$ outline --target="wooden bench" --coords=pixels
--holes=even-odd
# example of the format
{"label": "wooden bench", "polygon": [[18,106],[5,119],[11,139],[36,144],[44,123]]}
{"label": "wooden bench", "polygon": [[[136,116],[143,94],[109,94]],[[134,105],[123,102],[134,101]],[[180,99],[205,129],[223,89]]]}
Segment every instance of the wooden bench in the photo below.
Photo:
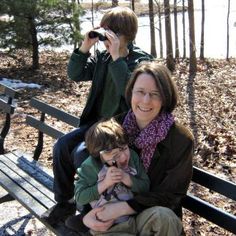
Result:
{"label": "wooden bench", "polygon": [[[52,174],[46,169],[42,169],[37,165],[37,161],[42,151],[43,145],[43,135],[46,134],[56,139],[64,134],[62,132],[51,126],[46,124],[45,116],[49,115],[70,125],[73,127],[77,126],[79,122],[78,118],[53,107],[36,99],[32,99],[30,103],[31,107],[36,109],[42,113],[40,119],[28,115],[26,119],[27,124],[35,128],[39,131],[38,144],[33,155],[33,159],[24,153],[17,151],[0,155],[0,185],[4,187],[8,192],[34,215],[40,220],[51,230],[58,235],[76,235],[75,233],[66,228],[63,222],[59,222],[57,226],[52,226],[39,217],[48,209],[52,207],[55,203],[52,190],[53,180]],[[236,216],[230,214],[223,210],[218,208],[207,202],[189,193],[183,201],[183,207],[192,212],[197,214],[206,219],[233,233],[236,233]],[[192,181],[208,189],[219,193],[235,202],[236,199],[236,187],[235,183],[226,181],[196,167],[194,167]],[[14,108],[2,109],[7,106],[12,107],[11,101],[9,104],[4,106],[0,102],[0,109],[9,111]],[[9,93],[14,97],[14,92]]]}
{"label": "wooden bench", "polygon": [[[183,201],[183,207],[192,212],[197,214],[202,217],[227,230],[235,234],[236,234],[236,216],[225,211],[217,207],[212,204],[197,197],[189,193]],[[193,174],[192,181],[200,186],[203,186],[208,189],[209,192],[215,192],[220,194],[225,197],[235,205],[236,197],[236,184],[232,182],[227,181],[196,167],[193,167]]]}
{"label": "wooden bench", "polygon": [[[19,202],[35,216],[53,232],[57,235],[79,235],[68,229],[64,224],[64,222],[60,222],[56,225],[51,225],[45,220],[41,219],[41,215],[44,213],[50,208],[56,204],[53,192],[53,181],[52,172],[48,169],[43,167],[38,164],[38,160],[43,148],[43,142],[44,134],[48,135],[55,139],[60,137],[65,133],[46,123],[46,116],[50,116],[55,118],[58,120],[66,123],[73,127],[77,127],[79,123],[79,118],[62,111],[39,100],[33,98],[30,102],[31,107],[40,111],[41,115],[39,119],[30,115],[26,116],[26,123],[38,130],[38,142],[34,152],[33,157],[19,151],[18,150],[13,152],[1,154],[0,157],[0,185],[15,199]],[[7,111],[7,115],[12,113],[11,103],[4,105],[0,104],[0,109]],[[5,199],[9,199],[9,197],[5,196],[0,200],[0,204]]]}

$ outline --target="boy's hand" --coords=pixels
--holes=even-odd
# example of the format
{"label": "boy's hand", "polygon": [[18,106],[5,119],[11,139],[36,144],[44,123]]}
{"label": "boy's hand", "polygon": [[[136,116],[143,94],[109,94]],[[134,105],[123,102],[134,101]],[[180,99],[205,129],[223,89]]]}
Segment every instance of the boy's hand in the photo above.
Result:
{"label": "boy's hand", "polygon": [[117,183],[121,182],[123,175],[122,170],[114,166],[112,166],[108,168],[106,175],[103,181],[105,182],[105,184],[107,187],[108,188],[112,186]]}
{"label": "boy's hand", "polygon": [[125,172],[122,170],[120,171],[124,172],[122,174],[122,178],[121,182],[128,187],[131,187],[132,185],[132,181],[129,174]]}
{"label": "boy's hand", "polygon": [[108,48],[108,50],[112,57],[113,61],[117,60],[120,56],[119,50],[120,46],[120,40],[118,36],[112,31],[111,30],[107,30],[106,33],[106,37],[107,35],[108,40],[107,44],[109,45]]}
{"label": "boy's hand", "polygon": [[91,30],[89,31],[85,34],[85,37],[83,41],[81,47],[80,45],[79,51],[81,51],[83,53],[88,53],[91,48],[95,43],[99,41],[98,37],[96,38],[89,38],[89,36],[88,35]]}

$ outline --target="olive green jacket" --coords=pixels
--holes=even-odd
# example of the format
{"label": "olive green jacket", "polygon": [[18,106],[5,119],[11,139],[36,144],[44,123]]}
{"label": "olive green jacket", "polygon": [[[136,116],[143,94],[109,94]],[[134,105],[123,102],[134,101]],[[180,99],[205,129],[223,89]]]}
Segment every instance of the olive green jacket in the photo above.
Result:
{"label": "olive green jacket", "polygon": [[70,79],[76,81],[92,81],[90,92],[86,105],[82,113],[80,121],[80,125],[93,123],[100,119],[98,109],[102,108],[101,107],[101,98],[104,91],[103,90],[108,69],[120,95],[120,113],[128,110],[128,107],[125,101],[124,95],[127,82],[129,80],[131,73],[134,69],[141,61],[145,60],[149,60],[153,58],[153,57],[140,49],[130,44],[129,47],[129,53],[127,57],[123,58],[119,58],[115,61],[112,61],[111,56],[106,50],[102,52],[97,51],[95,56],[93,58],[89,53],[85,54],[76,49],[72,54],[69,61],[68,68],[67,72]]}

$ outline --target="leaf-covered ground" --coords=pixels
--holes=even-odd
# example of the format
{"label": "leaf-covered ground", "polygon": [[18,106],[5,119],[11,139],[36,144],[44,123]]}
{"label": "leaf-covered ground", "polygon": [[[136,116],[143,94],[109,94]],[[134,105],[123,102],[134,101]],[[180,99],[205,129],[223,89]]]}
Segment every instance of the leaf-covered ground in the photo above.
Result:
{"label": "leaf-covered ground", "polygon": [[[180,96],[180,102],[175,112],[176,119],[180,122],[188,126],[193,132],[195,139],[195,146],[194,165],[230,181],[236,182],[236,67],[236,59],[231,59],[228,63],[224,60],[209,60],[205,62],[198,62],[198,74],[193,78],[189,78],[188,73],[188,66],[186,61],[182,61],[177,64],[174,75]],[[13,116],[11,128],[10,132],[6,139],[5,146],[7,150],[13,150],[19,147],[25,151],[33,151],[37,141],[37,132],[25,125],[24,121],[26,114],[36,114],[35,110],[29,108],[28,102],[30,98],[34,96],[70,113],[79,116],[84,106],[89,89],[90,83],[76,83],[68,80],[66,70],[69,54],[65,53],[44,52],[40,56],[40,69],[33,72],[30,68],[31,59],[28,53],[24,51],[19,51],[15,55],[15,60],[4,53],[0,53],[0,77],[19,79],[27,83],[36,83],[42,85],[41,89],[23,89],[19,90],[20,95],[16,112]],[[187,235],[233,235],[228,232],[211,223],[205,222],[205,220],[194,215],[185,210],[183,220]],[[196,195],[211,202],[216,206],[224,209],[231,213],[236,214],[235,202],[226,199],[214,193],[192,184],[189,189]],[[54,140],[49,138],[45,138],[43,153],[40,158],[41,162],[48,166],[52,167],[52,159],[51,154]],[[71,128],[59,123],[58,128],[68,132]],[[4,118],[3,113],[1,116],[1,128]],[[56,122],[55,120],[49,119],[49,122]]]}

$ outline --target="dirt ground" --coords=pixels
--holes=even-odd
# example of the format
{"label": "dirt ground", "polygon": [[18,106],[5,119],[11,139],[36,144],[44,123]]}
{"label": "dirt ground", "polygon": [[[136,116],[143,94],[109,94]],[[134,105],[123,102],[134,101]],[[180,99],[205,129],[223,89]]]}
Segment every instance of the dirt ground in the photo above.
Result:
{"label": "dirt ground", "polygon": [[[205,62],[198,62],[198,72],[195,78],[188,78],[188,67],[186,61],[182,61],[177,64],[175,73],[173,74],[179,91],[180,98],[180,102],[174,114],[177,121],[183,123],[191,129],[195,138],[195,146],[194,165],[230,181],[236,182],[236,67],[236,59],[231,59],[228,63],[224,60],[209,60]],[[36,83],[43,86],[39,89],[19,89],[19,97],[16,111],[12,118],[11,130],[6,139],[5,145],[6,151],[14,150],[20,147],[22,150],[32,152],[37,142],[37,132],[31,128],[27,127],[25,123],[25,118],[27,114],[38,115],[34,110],[29,108],[29,101],[31,97],[36,97],[46,102],[75,115],[79,116],[85,104],[89,89],[90,83],[76,83],[68,80],[66,73],[66,67],[68,62],[69,54],[65,53],[45,52],[40,55],[40,69],[34,72],[30,68],[30,59],[28,53],[24,51],[20,51],[16,54],[16,60],[0,52],[0,78],[3,77],[14,79],[19,79],[26,83]],[[226,235],[231,236],[232,234],[194,215],[185,210],[183,220],[187,235]],[[231,213],[236,214],[236,206],[235,202],[225,199],[214,193],[192,184],[189,189],[196,195]],[[44,141],[44,149],[39,161],[51,168],[52,164],[52,148],[54,140],[46,137]],[[64,131],[69,131],[71,127],[64,126],[59,123],[58,128]],[[2,128],[4,116],[0,114],[0,123]],[[56,121],[49,118],[49,122],[58,122]]]}

